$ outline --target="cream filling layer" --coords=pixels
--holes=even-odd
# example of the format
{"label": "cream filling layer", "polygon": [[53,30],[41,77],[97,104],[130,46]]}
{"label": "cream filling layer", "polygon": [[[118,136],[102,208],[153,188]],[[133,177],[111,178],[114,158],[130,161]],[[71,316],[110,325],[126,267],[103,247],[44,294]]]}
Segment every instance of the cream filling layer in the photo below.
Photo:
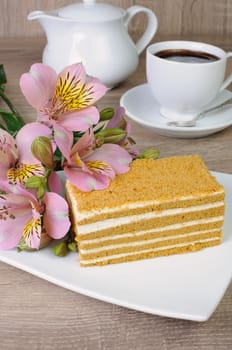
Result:
{"label": "cream filling layer", "polygon": [[137,252],[121,253],[117,254],[113,254],[108,256],[90,259],[85,260],[81,259],[81,264],[84,265],[92,264],[102,262],[107,261],[111,259],[119,258],[123,258],[129,256],[135,256],[139,254],[144,254],[152,252],[166,250],[174,248],[180,248],[187,247],[193,244],[198,243],[211,242],[219,240],[214,238],[213,238],[210,238],[206,239],[189,242],[189,244],[183,243],[161,247],[150,249],[140,250],[142,251]]}
{"label": "cream filling layer", "polygon": [[218,232],[221,230],[219,229],[214,229],[212,230],[205,230],[193,232],[186,234],[172,235],[165,237],[154,238],[141,241],[134,242],[130,242],[115,244],[113,244],[101,247],[94,248],[80,249],[80,253],[83,254],[89,254],[101,252],[105,250],[109,251],[109,250],[128,247],[134,246],[132,247],[137,247],[141,246],[145,244],[159,243],[165,241],[176,239],[179,239],[187,237],[192,237],[196,236],[200,234],[206,234],[211,233]]}
{"label": "cream filling layer", "polygon": [[195,206],[184,208],[178,208],[159,211],[155,211],[146,213],[127,216],[116,218],[107,219],[88,224],[78,225],[78,234],[81,235],[99,231],[112,228],[118,226],[124,225],[136,222],[143,220],[147,220],[149,219],[170,216],[182,213],[186,213],[205,210],[210,209],[224,207],[224,202],[222,201],[212,203]]}
{"label": "cream filling layer", "polygon": [[[158,232],[163,232],[171,230],[175,230],[188,227],[193,226],[200,224],[206,224],[218,222],[225,220],[223,216],[219,216],[214,218],[195,220],[196,221],[190,221],[180,224],[176,224],[164,226],[159,228],[155,228],[147,230],[143,230],[135,232],[130,232],[121,234],[109,235],[102,237],[99,238],[85,239],[80,242],[86,243],[84,244],[99,243],[104,242],[108,240],[115,240],[123,238],[129,238],[138,237],[142,236],[146,234],[152,234]],[[202,232],[204,231],[200,231],[198,232]],[[218,229],[215,230],[219,230],[219,227]]]}
{"label": "cream filling layer", "polygon": [[[125,204],[123,204],[117,207],[111,208],[107,207],[100,209],[91,209],[91,211],[78,211],[77,207],[74,213],[75,219],[77,222],[82,220],[84,219],[88,219],[98,215],[112,213],[116,213],[126,209],[132,209],[141,208],[152,205],[158,205],[161,203],[166,203],[170,202],[170,198],[166,200],[162,200],[162,201],[157,200],[153,200],[141,202]],[[206,197],[210,198],[220,194],[224,194],[224,191],[220,191],[213,193],[210,195],[206,195],[198,196],[201,198],[206,198]],[[196,199],[196,196],[184,196],[177,199],[179,201]],[[75,203],[76,199],[75,198],[72,194],[69,194],[71,199],[72,203]]]}

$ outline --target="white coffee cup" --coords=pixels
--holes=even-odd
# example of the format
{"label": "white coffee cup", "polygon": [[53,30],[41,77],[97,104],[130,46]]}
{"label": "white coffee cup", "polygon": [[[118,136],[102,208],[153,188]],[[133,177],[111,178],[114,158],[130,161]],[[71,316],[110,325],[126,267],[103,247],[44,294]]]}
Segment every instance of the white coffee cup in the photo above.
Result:
{"label": "white coffee cup", "polygon": [[[147,47],[146,58],[146,63],[147,81],[155,99],[160,105],[160,113],[165,117],[171,120],[187,120],[191,119],[202,111],[208,104],[214,100],[216,96],[232,82],[232,73],[224,82],[225,70],[226,70],[227,58],[232,56],[232,52],[226,52],[220,48],[206,43],[186,41],[165,41],[156,43]],[[202,63],[197,62],[191,63],[187,62],[173,61],[166,58],[158,57],[156,54],[166,50],[182,50],[187,50],[196,53],[201,53],[216,56],[216,60],[209,60]]]}

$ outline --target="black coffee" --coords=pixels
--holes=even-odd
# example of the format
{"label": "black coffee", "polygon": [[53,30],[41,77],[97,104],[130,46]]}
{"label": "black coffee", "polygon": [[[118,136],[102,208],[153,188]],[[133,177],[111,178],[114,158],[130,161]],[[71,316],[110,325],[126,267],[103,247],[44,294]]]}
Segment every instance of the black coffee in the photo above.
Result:
{"label": "black coffee", "polygon": [[202,63],[213,62],[219,60],[219,57],[216,56],[207,52],[195,51],[184,49],[169,49],[167,50],[163,50],[156,53],[154,55],[160,58],[162,58],[168,60],[177,62],[192,63]]}

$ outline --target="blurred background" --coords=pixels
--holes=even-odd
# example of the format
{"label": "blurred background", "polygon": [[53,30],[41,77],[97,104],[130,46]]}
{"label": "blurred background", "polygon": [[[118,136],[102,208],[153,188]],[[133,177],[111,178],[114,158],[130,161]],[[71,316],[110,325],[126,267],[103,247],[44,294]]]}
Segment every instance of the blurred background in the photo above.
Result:
{"label": "blurred background", "polygon": [[[133,5],[143,5],[153,10],[159,19],[158,35],[168,35],[180,37],[181,36],[195,35],[208,36],[206,35],[219,36],[232,34],[232,0],[106,0],[100,0],[97,2],[106,2],[126,9]],[[37,22],[27,22],[27,14],[33,10],[47,10],[62,7],[68,4],[75,2],[74,0],[0,0],[0,12],[1,16],[0,25],[0,37],[39,37],[44,36],[42,29]],[[131,34],[135,37],[144,29],[146,21],[145,16],[140,14],[135,18],[130,27]]]}

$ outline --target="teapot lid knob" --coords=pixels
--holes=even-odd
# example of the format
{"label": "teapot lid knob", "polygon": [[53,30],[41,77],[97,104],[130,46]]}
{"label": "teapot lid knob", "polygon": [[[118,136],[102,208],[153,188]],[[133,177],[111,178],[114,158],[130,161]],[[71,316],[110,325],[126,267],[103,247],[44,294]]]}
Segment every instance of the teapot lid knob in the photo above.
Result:
{"label": "teapot lid knob", "polygon": [[117,8],[112,5],[104,3],[97,3],[96,0],[82,0],[82,2],[76,3],[60,8],[56,11],[57,15],[61,18],[70,20],[74,20],[81,23],[97,23],[102,22],[109,21],[121,18],[126,15],[126,11],[122,9]]}

